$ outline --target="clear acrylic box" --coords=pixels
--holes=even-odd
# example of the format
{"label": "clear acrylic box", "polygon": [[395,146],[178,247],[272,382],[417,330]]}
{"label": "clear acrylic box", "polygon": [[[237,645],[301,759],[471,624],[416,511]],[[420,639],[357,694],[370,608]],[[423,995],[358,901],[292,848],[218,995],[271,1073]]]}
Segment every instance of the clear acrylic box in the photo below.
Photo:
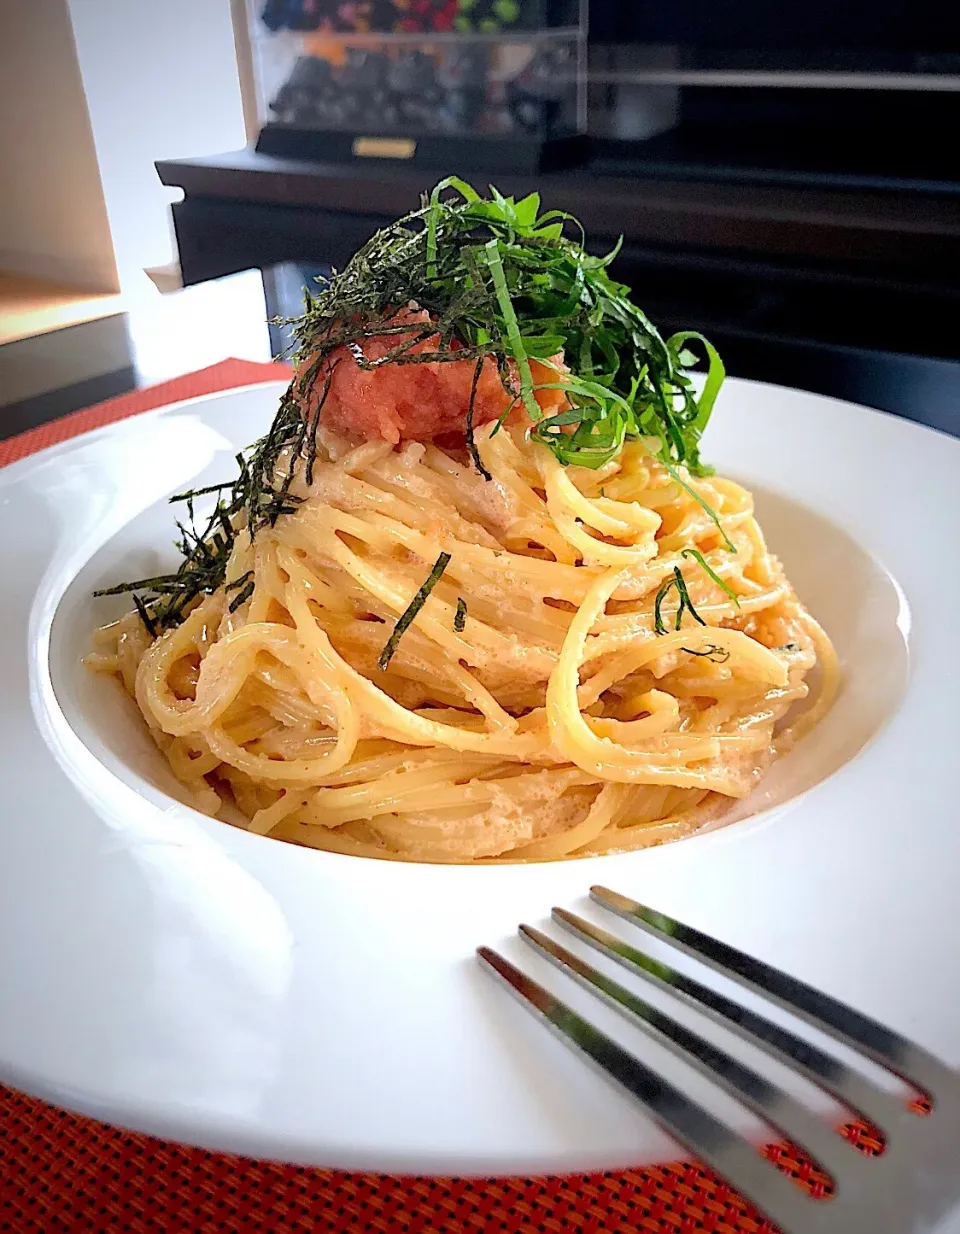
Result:
{"label": "clear acrylic box", "polygon": [[584,0],[370,0],[366,3],[330,3],[326,0],[249,0],[249,29],[261,130],[257,150],[278,155],[330,161],[363,158],[407,159],[452,170],[491,169],[534,171],[576,160],[586,128],[586,21]]}

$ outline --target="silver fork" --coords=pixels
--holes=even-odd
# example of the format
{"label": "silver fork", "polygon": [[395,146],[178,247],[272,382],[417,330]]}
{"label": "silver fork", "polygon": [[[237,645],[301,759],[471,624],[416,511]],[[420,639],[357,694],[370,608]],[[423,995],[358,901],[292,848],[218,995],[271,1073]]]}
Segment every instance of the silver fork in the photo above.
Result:
{"label": "silver fork", "polygon": [[591,899],[635,926],[685,952],[854,1049],[911,1084],[932,1103],[932,1112],[922,1117],[832,1055],[566,910],[553,909],[553,919],[563,928],[645,980],[667,990],[819,1085],[878,1128],[887,1141],[882,1155],[870,1159],[776,1085],[591,966],[540,931],[521,924],[520,935],[563,972],[600,997],[804,1149],[833,1178],[830,1198],[814,1199],[806,1195],[745,1140],[491,949],[479,947],[479,957],[537,1017],[632,1094],[661,1126],[722,1175],[787,1234],[923,1234],[936,1228],[960,1202],[960,1075],[911,1042],[830,997],[702,933],[604,887],[592,887]]}

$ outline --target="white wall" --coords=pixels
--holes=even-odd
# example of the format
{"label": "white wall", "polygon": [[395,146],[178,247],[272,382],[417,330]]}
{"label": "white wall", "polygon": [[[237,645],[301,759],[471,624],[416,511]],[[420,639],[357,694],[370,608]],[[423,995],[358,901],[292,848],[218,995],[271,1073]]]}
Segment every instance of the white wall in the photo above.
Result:
{"label": "white wall", "polygon": [[118,286],[112,241],[66,0],[0,0],[0,269],[73,284],[93,290],[116,291]]}
{"label": "white wall", "polygon": [[246,141],[229,0],[68,0],[122,285],[126,294],[147,295],[142,269],[168,264],[175,254],[169,219],[170,191],[160,184],[153,165],[156,159],[189,157],[240,148]]}

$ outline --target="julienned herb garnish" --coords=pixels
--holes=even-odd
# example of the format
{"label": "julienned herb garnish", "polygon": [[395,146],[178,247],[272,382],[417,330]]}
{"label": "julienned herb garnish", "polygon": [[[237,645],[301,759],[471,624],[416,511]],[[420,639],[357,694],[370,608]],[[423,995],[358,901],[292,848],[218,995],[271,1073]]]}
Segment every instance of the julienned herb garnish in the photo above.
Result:
{"label": "julienned herb garnish", "polygon": [[[345,347],[363,370],[387,365],[476,361],[466,424],[467,447],[475,467],[489,480],[473,436],[474,404],[483,364],[489,356],[512,403],[520,400],[534,422],[532,434],[564,463],[597,468],[615,456],[627,438],[653,438],[658,456],[675,480],[694,496],[718,526],[729,550],[735,551],[713,510],[676,472],[682,464],[694,475],[708,475],[698,448],[725,373],[714,347],[695,331],[663,338],[607,270],[618,249],[600,258],[585,251],[580,223],[560,210],[541,213],[538,193],[516,202],[491,187],[489,200],[457,177],[439,183],[420,208],[373,236],[314,296],[306,292],[304,316],[293,324],[295,374],[268,433],[239,458],[237,479],[171,498],[186,503],[192,527],[181,527],[183,562],[175,573],[119,586],[99,594],[146,591],[137,604],[151,635],[180,623],[195,600],[223,586],[236,532],[245,524],[252,536],[300,504],[289,490],[302,462],[307,483],[312,481],[318,424],[338,360],[333,353]],[[571,407],[544,418],[535,397],[538,388],[562,388]],[[705,350],[709,368],[701,394],[695,392],[690,371],[697,359],[687,345],[695,339]],[[215,510],[202,531],[193,527],[193,499],[216,492]],[[429,323],[399,323],[391,315],[412,302],[431,314]],[[360,344],[372,338],[397,339],[381,359],[368,359]],[[534,382],[532,359],[553,370],[549,382]],[[237,608],[249,594],[246,583],[230,603]],[[568,224],[580,238],[563,234]],[[565,369],[553,362],[562,353]]]}
{"label": "julienned herb garnish", "polygon": [[736,606],[740,608],[740,602],[738,596],[730,587],[709,565],[700,551],[692,548],[685,548],[680,554],[682,558],[690,557],[697,561],[713,582],[731,598]]}
{"label": "julienned herb garnish", "polygon": [[454,631],[461,634],[465,628],[468,612],[466,603],[461,596],[457,602],[457,607],[454,619]]}
{"label": "julienned herb garnish", "polygon": [[[296,400],[304,402],[337,346],[353,344],[356,362],[367,370],[393,363],[456,362],[493,358],[508,394],[521,401],[535,424],[534,433],[564,462],[597,468],[614,456],[628,437],[656,437],[661,458],[699,475],[708,473],[699,458],[699,442],[724,377],[723,365],[713,347],[696,332],[685,332],[664,340],[630,298],[627,288],[611,279],[606,269],[618,250],[600,258],[585,251],[581,225],[561,210],[542,213],[536,192],[518,202],[491,187],[489,200],[482,198],[469,184],[452,177],[440,183],[418,209],[375,235],[316,295],[307,299],[305,315],[294,324],[298,375],[293,387]],[[561,385],[576,412],[544,418],[534,396],[537,388]],[[708,371],[702,394],[696,396],[689,370],[697,362],[687,345],[697,339],[707,351]],[[430,322],[390,326],[389,314],[411,302],[430,313]],[[367,360],[359,346],[365,338],[399,336],[397,344],[380,360]],[[548,383],[534,383],[530,360],[551,363],[561,352],[570,371],[558,370]],[[577,240],[563,234],[568,223],[581,234]],[[482,471],[470,434],[471,454]],[[470,428],[476,387],[470,401]],[[430,341],[430,351],[414,350]]]}
{"label": "julienned herb garnish", "polygon": [[402,636],[420,611],[451,560],[450,553],[441,552],[427,578],[418,590],[408,606],[399,619],[388,641],[378,659],[378,667],[382,673],[386,671]]}
{"label": "julienned herb garnish", "polygon": [[654,608],[655,630],[657,635],[667,634],[667,628],[663,618],[662,606],[671,590],[676,588],[679,602],[675,618],[675,631],[681,629],[684,610],[689,611],[694,620],[701,625],[707,624],[693,606],[685,581],[679,567],[674,567],[673,573],[663,583],[656,594]]}

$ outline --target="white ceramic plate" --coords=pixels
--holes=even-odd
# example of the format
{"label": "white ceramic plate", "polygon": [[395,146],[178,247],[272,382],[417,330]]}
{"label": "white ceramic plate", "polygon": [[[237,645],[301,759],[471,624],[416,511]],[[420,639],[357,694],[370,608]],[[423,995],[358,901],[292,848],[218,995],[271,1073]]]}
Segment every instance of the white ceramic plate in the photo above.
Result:
{"label": "white ceramic plate", "polygon": [[[497,944],[657,1065],[663,1055],[514,940],[517,922],[541,923],[556,903],[594,916],[584,897],[590,883],[604,882],[780,966],[883,1020],[955,1065],[960,1064],[960,929],[956,911],[960,848],[956,787],[960,584],[960,443],[877,412],[777,387],[730,381],[708,436],[706,457],[756,490],[761,521],[802,596],[834,637],[845,665],[846,687],[830,718],[775,768],[738,823],[660,850],[558,864],[474,869],[373,862],[295,848],[206,819],[167,795],[176,788],[120,690],[78,667],[91,628],[116,610],[89,597],[92,588],[157,566],[172,538],[168,493],[232,475],[232,456],[269,424],[281,386],[267,385],[185,403],[106,428],[31,457],[1,472],[3,636],[0,640],[0,764],[3,788],[0,880],[0,1079],[83,1113],[206,1146],[329,1166],[440,1173],[563,1171],[632,1165],[673,1156],[679,1151],[642,1114],[535,1024],[473,959],[477,943]],[[696,1094],[698,1083],[674,1063],[664,1067]]]}

